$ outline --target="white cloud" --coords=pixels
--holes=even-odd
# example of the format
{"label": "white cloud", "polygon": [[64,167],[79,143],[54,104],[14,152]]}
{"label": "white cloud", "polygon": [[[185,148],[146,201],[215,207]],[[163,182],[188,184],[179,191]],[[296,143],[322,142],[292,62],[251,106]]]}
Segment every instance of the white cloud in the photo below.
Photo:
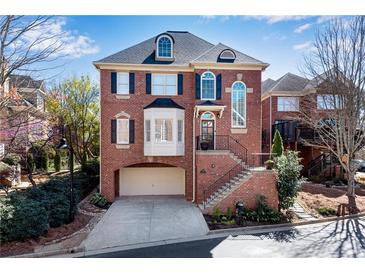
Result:
{"label": "white cloud", "polygon": [[51,56],[55,57],[60,56],[64,56],[74,58],[78,58],[85,55],[94,54],[99,52],[99,48],[91,38],[86,35],[79,35],[76,31],[66,30],[66,19],[60,17],[50,21],[45,25],[39,27],[31,31],[25,33],[23,37],[23,42],[28,44],[33,42],[37,40],[41,42],[36,44],[31,48],[34,50],[38,50],[40,51],[49,48],[59,49],[56,53]]}
{"label": "white cloud", "polygon": [[307,18],[310,16],[301,16],[283,15],[276,15],[274,16],[249,16],[252,18],[259,20],[263,20],[267,22],[269,24],[273,24],[281,22],[294,21],[299,21]]}
{"label": "white cloud", "polygon": [[312,42],[310,41],[306,41],[306,42],[299,44],[294,45],[293,48],[294,50],[299,51],[311,51],[315,50],[315,47],[314,47]]}
{"label": "white cloud", "polygon": [[305,23],[307,24],[304,24],[298,27],[293,31],[296,33],[301,33],[310,28],[311,26],[311,24],[309,23]]}
{"label": "white cloud", "polygon": [[340,17],[338,16],[321,16],[319,17],[318,17],[316,22],[318,23],[316,24],[321,24],[329,21],[336,18],[336,17]]}

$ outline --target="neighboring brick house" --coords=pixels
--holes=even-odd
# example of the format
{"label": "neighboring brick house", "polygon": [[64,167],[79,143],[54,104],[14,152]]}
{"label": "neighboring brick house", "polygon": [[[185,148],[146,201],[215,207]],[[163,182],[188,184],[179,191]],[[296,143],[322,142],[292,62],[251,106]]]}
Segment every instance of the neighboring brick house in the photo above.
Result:
{"label": "neighboring brick house", "polygon": [[[277,197],[274,177],[270,171],[251,171],[249,167],[257,154],[261,154],[261,75],[267,64],[220,43],[214,45],[188,32],[182,31],[167,31],[131,47],[93,63],[100,72],[101,136],[101,192],[112,202],[117,196],[140,195],[183,195],[189,200],[202,204],[208,209],[218,205],[224,198],[224,207],[229,203],[233,204],[238,199],[236,195],[230,200],[229,196],[237,189],[245,191],[243,182],[253,181],[267,177],[266,187],[253,184],[246,200],[254,201],[257,194],[266,194],[270,206],[277,207]],[[255,202],[246,202],[252,207]]]}
{"label": "neighboring brick house", "polygon": [[326,89],[323,82],[315,79],[310,80],[291,73],[288,73],[277,80],[268,79],[262,82],[262,121],[263,137],[262,148],[264,152],[271,152],[272,143],[275,131],[278,130],[281,134],[285,148],[289,148],[299,151],[305,173],[311,175],[319,175],[318,172],[325,171],[325,166],[331,163],[333,157],[324,149],[320,149],[307,144],[314,143],[314,138],[318,137],[313,129],[307,127],[300,122],[300,113],[309,112],[313,115],[318,115],[324,119],[329,118],[330,116],[331,107],[326,102]]}
{"label": "neighboring brick house", "polygon": [[25,151],[27,142],[29,141],[34,142],[47,138],[48,134],[48,125],[45,112],[45,95],[44,82],[40,80],[33,80],[30,76],[20,75],[12,75],[10,76],[3,94],[1,94],[2,106],[0,110],[1,114],[0,123],[0,143],[3,150],[7,152],[17,152],[21,153]]}

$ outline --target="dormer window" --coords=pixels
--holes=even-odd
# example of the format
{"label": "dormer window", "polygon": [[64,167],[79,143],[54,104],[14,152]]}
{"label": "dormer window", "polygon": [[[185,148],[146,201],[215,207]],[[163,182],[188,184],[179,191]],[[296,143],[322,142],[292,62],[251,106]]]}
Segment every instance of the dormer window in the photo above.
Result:
{"label": "dormer window", "polygon": [[157,58],[173,58],[173,42],[171,38],[169,36],[165,35],[161,35],[157,40],[156,47]]}
{"label": "dormer window", "polygon": [[235,55],[234,51],[233,51],[229,49],[226,49],[222,51],[219,56],[219,59],[223,61],[234,61],[236,59],[236,55]]}

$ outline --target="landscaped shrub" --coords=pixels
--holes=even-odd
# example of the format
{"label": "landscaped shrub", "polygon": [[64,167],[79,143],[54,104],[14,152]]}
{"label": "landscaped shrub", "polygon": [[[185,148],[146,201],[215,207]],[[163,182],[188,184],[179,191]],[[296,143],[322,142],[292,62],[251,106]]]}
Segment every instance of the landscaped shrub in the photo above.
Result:
{"label": "landscaped shrub", "polygon": [[337,212],[336,211],[335,209],[323,207],[322,208],[318,208],[317,210],[320,215],[327,216],[335,216]]}
{"label": "landscaped shrub", "polygon": [[276,157],[280,157],[283,153],[284,150],[282,138],[279,131],[277,130],[276,129],[274,136],[272,148],[272,152],[275,156]]}
{"label": "landscaped shrub", "polygon": [[97,193],[94,193],[90,200],[90,203],[99,207],[104,208],[107,204],[108,203],[106,198],[100,193],[96,192]]}
{"label": "landscaped shrub", "polygon": [[257,198],[255,213],[256,213],[254,217],[257,222],[266,222],[275,223],[280,222],[281,218],[282,220],[282,215],[278,211],[274,209],[269,207],[267,204],[266,197],[262,195],[258,195]]}
{"label": "landscaped shrub", "polygon": [[7,156],[3,158],[2,161],[3,162],[9,165],[14,165],[18,164],[21,160],[21,157],[19,155],[12,153],[10,153],[6,155]]}
{"label": "landscaped shrub", "polygon": [[285,154],[275,159],[275,166],[278,172],[277,187],[278,192],[279,196],[279,207],[282,209],[287,209],[292,206],[299,190],[300,186],[300,174],[302,167],[300,164],[300,159],[298,156],[298,152],[288,150]]}
{"label": "landscaped shrub", "polygon": [[93,158],[95,159],[88,160],[82,167],[82,171],[86,173],[87,175],[91,176],[95,176],[100,174],[100,164],[98,158]]}
{"label": "landscaped shrub", "polygon": [[54,157],[54,168],[56,172],[59,172],[61,168],[61,155],[58,153],[56,153]]}
{"label": "landscaped shrub", "polygon": [[45,234],[48,230],[48,219],[46,210],[39,202],[22,197],[9,196],[11,197],[0,198],[0,242],[3,242],[15,240],[21,240],[33,237],[37,237]]}
{"label": "landscaped shrub", "polygon": [[220,209],[216,207],[217,208],[214,208],[212,215],[212,219],[217,222],[218,222],[220,221],[221,215]]}

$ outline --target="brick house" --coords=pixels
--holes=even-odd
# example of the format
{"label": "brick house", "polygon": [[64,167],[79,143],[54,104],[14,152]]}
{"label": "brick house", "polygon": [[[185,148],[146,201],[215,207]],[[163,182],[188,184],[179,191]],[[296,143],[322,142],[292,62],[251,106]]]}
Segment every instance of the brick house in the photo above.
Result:
{"label": "brick house", "polygon": [[220,43],[214,45],[186,31],[168,31],[95,62],[95,67],[100,71],[101,139],[101,192],[111,201],[120,196],[139,195],[184,195],[187,200],[203,205],[205,209],[211,209],[215,206],[222,207],[233,206],[237,200],[243,200],[250,207],[255,207],[256,194],[266,195],[270,206],[277,207],[277,194],[275,186],[275,177],[272,171],[251,168],[255,162],[255,157],[261,153],[261,75],[267,64]]}
{"label": "brick house", "polygon": [[284,147],[298,151],[304,167],[304,173],[309,176],[326,175],[330,175],[331,168],[335,168],[336,163],[334,157],[325,149],[321,149],[308,145],[308,143],[313,143],[318,137],[313,129],[307,127],[301,123],[299,118],[302,112],[310,112],[312,116],[317,115],[319,120],[331,118],[331,110],[334,109],[329,102],[332,96],[326,93],[326,85],[324,79],[314,79],[310,80],[291,73],[288,73],[277,80],[268,79],[262,82],[262,133],[263,137],[262,148],[263,152],[270,152],[275,131],[278,130],[282,136]]}

